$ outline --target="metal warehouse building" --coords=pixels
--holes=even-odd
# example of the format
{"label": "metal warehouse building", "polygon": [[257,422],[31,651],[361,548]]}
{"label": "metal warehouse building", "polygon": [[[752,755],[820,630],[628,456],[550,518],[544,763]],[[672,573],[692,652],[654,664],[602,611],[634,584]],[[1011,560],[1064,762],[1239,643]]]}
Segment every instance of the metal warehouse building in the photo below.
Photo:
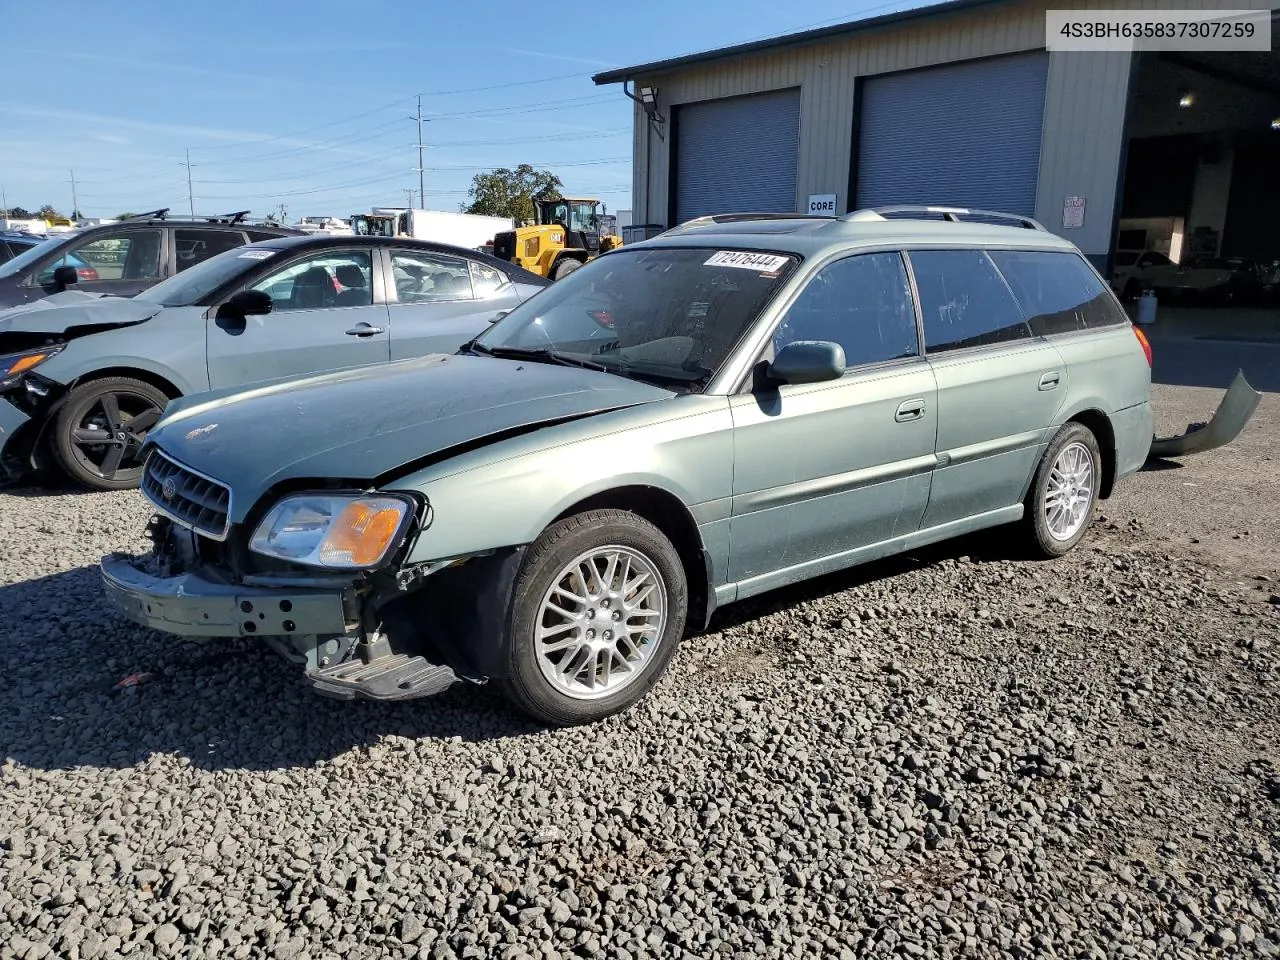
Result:
{"label": "metal warehouse building", "polygon": [[[1189,256],[1280,258],[1280,63],[1274,52],[1047,52],[1046,9],[1168,9],[1171,5],[1112,0],[1094,4],[1032,0],[957,0],[948,3],[598,74],[596,84],[617,84],[635,100],[633,222],[662,228],[700,215],[739,212],[845,211],[894,203],[934,203],[976,207],[1030,215],[1073,241],[1103,270],[1112,269],[1115,251],[1153,251],[1176,262]],[[1280,2],[1203,0],[1196,8],[1275,10]]]}

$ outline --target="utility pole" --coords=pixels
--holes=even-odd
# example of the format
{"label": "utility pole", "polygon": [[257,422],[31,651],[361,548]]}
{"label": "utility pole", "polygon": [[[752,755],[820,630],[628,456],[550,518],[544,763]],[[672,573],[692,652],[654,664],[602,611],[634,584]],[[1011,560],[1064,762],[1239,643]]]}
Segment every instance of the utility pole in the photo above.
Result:
{"label": "utility pole", "polygon": [[2,185],[0,187],[0,218],[7,219],[8,217],[9,209],[7,205],[7,195]]}
{"label": "utility pole", "polygon": [[78,218],[79,211],[76,190],[74,172],[73,168],[70,172],[70,181],[73,200],[72,219]]}
{"label": "utility pole", "polygon": [[405,190],[407,197],[407,205],[409,208],[413,208],[413,202],[414,192],[412,188],[406,188]]}
{"label": "utility pole", "polygon": [[185,162],[179,162],[186,168],[187,176],[188,196],[190,217],[194,220],[194,203],[193,198],[192,175],[191,173],[192,167],[190,160],[189,149],[185,150]]}
{"label": "utility pole", "polygon": [[425,209],[425,174],[423,129],[422,102],[422,96],[420,93],[417,97],[417,111],[416,118],[418,133],[418,141],[417,145],[418,155],[419,191],[419,209]]}

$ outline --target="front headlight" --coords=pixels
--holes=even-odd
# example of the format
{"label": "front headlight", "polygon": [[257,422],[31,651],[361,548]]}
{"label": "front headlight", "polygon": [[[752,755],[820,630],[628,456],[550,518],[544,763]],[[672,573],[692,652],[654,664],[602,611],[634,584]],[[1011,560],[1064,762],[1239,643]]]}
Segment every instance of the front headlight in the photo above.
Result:
{"label": "front headlight", "polygon": [[413,503],[407,498],[384,494],[365,496],[350,494],[305,494],[287,497],[275,505],[258,526],[250,542],[250,550],[261,555],[305,565],[334,569],[365,569],[377,567],[400,540],[413,514]]}
{"label": "front headlight", "polygon": [[28,372],[57,354],[65,348],[65,344],[58,344],[46,347],[10,354],[0,355],[0,388],[9,386],[16,382],[22,374]]}

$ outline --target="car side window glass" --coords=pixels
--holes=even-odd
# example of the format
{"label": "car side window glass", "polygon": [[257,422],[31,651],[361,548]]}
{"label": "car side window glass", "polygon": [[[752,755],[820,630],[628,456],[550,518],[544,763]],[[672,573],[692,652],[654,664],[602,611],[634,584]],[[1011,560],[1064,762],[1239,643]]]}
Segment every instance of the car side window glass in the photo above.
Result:
{"label": "car side window glass", "polygon": [[812,278],[789,308],[774,332],[773,347],[775,354],[788,344],[798,341],[832,341],[840,344],[844,350],[847,366],[853,367],[915,356],[919,353],[916,316],[908,279],[900,253],[867,254],[849,257],[827,265]]}
{"label": "car side window glass", "polygon": [[1023,310],[1033,334],[1040,336],[1116,325],[1127,321],[1128,317],[1079,255],[1069,252],[1015,251],[993,251],[990,255],[1011,288]]}
{"label": "car side window glass", "polygon": [[401,303],[439,302],[475,299],[469,260],[432,253],[397,251],[392,254],[392,271],[398,298]]}
{"label": "car side window glass", "polygon": [[981,250],[949,250],[945,251],[912,251],[909,255],[917,286],[923,318],[926,352],[937,353],[977,346],[996,344],[1026,338],[1031,334],[1020,307],[990,258]]}
{"label": "car side window glass", "polygon": [[497,269],[487,265],[471,261],[470,263],[471,279],[475,297],[480,300],[493,296],[504,283],[508,282],[506,276]]}
{"label": "car side window glass", "polygon": [[118,234],[99,234],[84,242],[70,245],[62,256],[44,268],[35,278],[38,285],[52,284],[54,269],[63,266],[75,267],[82,283],[100,280],[156,280],[160,278],[161,230],[135,230]]}
{"label": "car side window glass", "polygon": [[244,235],[237,231],[225,230],[175,229],[175,240],[176,268],[179,272],[221,253],[244,245],[245,241]]}
{"label": "car side window glass", "polygon": [[325,251],[320,254],[297,261],[271,274],[254,284],[251,289],[267,292],[273,302],[273,312],[367,306],[372,304],[372,273],[370,251]]}

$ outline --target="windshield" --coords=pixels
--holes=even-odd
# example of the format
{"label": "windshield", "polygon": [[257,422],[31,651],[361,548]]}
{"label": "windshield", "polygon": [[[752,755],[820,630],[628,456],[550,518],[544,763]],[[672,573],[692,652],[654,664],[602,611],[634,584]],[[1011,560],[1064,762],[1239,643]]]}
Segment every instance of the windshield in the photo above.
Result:
{"label": "windshield", "polygon": [[166,307],[190,306],[200,303],[222,285],[266,260],[278,255],[281,251],[277,249],[245,245],[223,252],[155,285],[139,294],[134,298],[151,301]]}
{"label": "windshield", "polygon": [[545,355],[554,360],[593,366],[624,376],[694,386],[704,383],[717,371],[799,261],[795,255],[694,248],[618,250],[597,259],[544,290],[514,310],[477,339],[473,348],[481,352]]}
{"label": "windshield", "polygon": [[0,277],[8,277],[21,272],[40,259],[46,254],[68,243],[73,234],[66,234],[54,238],[50,238],[29,248],[25,252],[14,257],[0,266]]}

